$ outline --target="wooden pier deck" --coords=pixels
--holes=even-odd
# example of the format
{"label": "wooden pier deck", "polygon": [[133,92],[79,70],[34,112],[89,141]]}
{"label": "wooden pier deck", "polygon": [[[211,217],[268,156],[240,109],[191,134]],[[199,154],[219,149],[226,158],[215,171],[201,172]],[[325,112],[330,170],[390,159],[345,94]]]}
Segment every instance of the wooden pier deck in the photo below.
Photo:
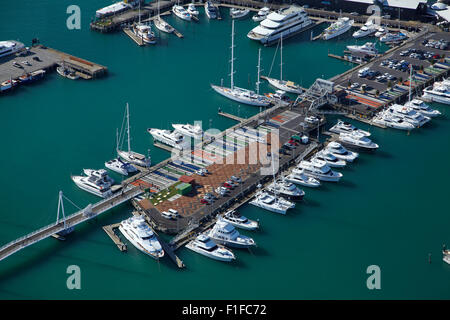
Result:
{"label": "wooden pier deck", "polygon": [[119,223],[115,223],[117,224],[107,225],[102,227],[103,229],[116,245],[120,251],[125,252],[123,251],[127,251],[127,245],[123,243],[119,237],[118,237],[114,231],[114,229],[118,228],[120,224]]}
{"label": "wooden pier deck", "polygon": [[220,111],[218,111],[218,115],[220,115],[233,120],[240,122],[244,122],[246,119],[232,114]]}
{"label": "wooden pier deck", "polygon": [[154,142],[153,145],[164,150],[169,151],[167,152],[172,152],[173,149],[174,148],[169,146],[158,142]]}
{"label": "wooden pier deck", "polygon": [[144,46],[145,44],[142,38],[139,37],[135,35],[131,29],[127,27],[123,28],[124,33],[130,37],[138,46]]}

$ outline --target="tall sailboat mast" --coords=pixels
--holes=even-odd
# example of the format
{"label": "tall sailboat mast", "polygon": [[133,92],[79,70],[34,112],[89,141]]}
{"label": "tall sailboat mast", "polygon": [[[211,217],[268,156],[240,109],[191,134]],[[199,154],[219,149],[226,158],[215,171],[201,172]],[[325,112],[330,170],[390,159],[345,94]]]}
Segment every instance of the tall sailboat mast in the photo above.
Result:
{"label": "tall sailboat mast", "polygon": [[260,59],[261,55],[261,48],[259,48],[258,53],[258,57],[257,74],[256,88],[256,92],[259,96],[260,77],[260,63],[261,57]]}
{"label": "tall sailboat mast", "polygon": [[410,71],[409,86],[409,102],[411,102],[411,91],[412,87],[411,89],[412,83],[412,64],[410,64]]}
{"label": "tall sailboat mast", "polygon": [[281,32],[280,45],[281,45],[280,50],[280,80],[283,80],[283,35]]}
{"label": "tall sailboat mast", "polygon": [[132,151],[131,150],[130,141],[130,131],[129,114],[129,106],[127,102],[126,106],[127,118],[127,128],[128,144],[128,152]]}
{"label": "tall sailboat mast", "polygon": [[231,64],[230,85],[231,90],[235,89],[234,88],[234,20],[232,20],[232,31],[231,38],[232,36],[231,49]]}

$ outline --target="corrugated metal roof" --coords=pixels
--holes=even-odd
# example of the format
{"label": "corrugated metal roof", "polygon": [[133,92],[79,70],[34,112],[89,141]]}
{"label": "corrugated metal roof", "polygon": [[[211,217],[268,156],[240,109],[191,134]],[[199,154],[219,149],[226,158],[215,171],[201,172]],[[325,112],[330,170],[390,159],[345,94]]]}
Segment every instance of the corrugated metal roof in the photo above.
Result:
{"label": "corrugated metal roof", "polygon": [[[424,0],[384,0],[380,1],[384,6],[397,7],[416,10],[420,3],[425,3],[428,1]],[[369,5],[374,3],[374,0],[345,0],[352,2],[365,3]]]}

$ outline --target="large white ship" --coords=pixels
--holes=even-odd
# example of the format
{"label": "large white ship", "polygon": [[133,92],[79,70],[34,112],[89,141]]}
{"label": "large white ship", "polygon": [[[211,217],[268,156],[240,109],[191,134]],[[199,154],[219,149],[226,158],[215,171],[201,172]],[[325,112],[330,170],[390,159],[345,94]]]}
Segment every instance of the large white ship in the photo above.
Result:
{"label": "large white ship", "polygon": [[338,20],[325,29],[322,35],[322,39],[327,40],[329,40],[343,34],[349,30],[350,30],[353,25],[354,21],[355,20],[351,20],[347,17],[340,17]]}
{"label": "large white ship", "polygon": [[179,133],[176,131],[164,130],[152,128],[147,129],[150,135],[151,134],[155,141],[161,142],[174,148],[182,150],[183,148],[184,136]]}
{"label": "large white ship", "polygon": [[9,40],[7,41],[0,41],[0,57],[7,56],[15,53],[19,51],[25,47],[24,44],[13,40]]}
{"label": "large white ship", "polygon": [[423,97],[424,98],[433,102],[436,102],[444,104],[450,104],[450,79],[448,79],[441,82],[437,82],[432,86],[425,88]]}
{"label": "large white ship", "polygon": [[292,5],[289,7],[283,8],[275,12],[271,13],[256,27],[251,30],[246,36],[252,40],[259,41],[264,44],[270,44],[278,40],[282,34],[285,39],[299,32],[314,23],[308,16],[304,9],[296,5]]}

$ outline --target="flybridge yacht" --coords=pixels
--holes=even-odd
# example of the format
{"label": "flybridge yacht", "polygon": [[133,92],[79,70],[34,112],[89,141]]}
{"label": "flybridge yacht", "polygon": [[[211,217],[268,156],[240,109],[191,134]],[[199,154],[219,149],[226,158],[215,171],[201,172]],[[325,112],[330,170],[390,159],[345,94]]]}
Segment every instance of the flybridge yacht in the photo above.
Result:
{"label": "flybridge yacht", "polygon": [[11,40],[7,40],[9,41],[0,41],[0,57],[2,57],[10,55],[15,53],[25,48],[24,44],[17,41]]}
{"label": "flybridge yacht", "polygon": [[392,128],[402,130],[411,130],[415,128],[415,126],[409,122],[405,121],[400,117],[394,115],[385,111],[382,111],[376,116],[372,119],[373,122],[379,124]]}
{"label": "flybridge yacht", "polygon": [[364,150],[374,150],[378,149],[379,145],[373,142],[366,136],[356,132],[351,132],[353,133],[341,133],[339,136],[339,141],[344,144],[354,148],[358,148]]}
{"label": "flybridge yacht", "polygon": [[368,55],[372,55],[370,56],[377,55],[379,52],[377,48],[376,50],[375,43],[369,42],[368,42],[363,45],[351,45],[347,46],[347,49],[351,52],[358,53],[362,53]]}
{"label": "flybridge yacht", "polygon": [[186,243],[186,248],[210,258],[220,261],[228,262],[234,260],[235,257],[232,251],[224,247],[220,247],[208,236],[204,234],[201,234],[187,244]]}
{"label": "flybridge yacht", "polygon": [[356,31],[351,35],[355,38],[359,38],[363,37],[368,36],[376,32],[378,27],[371,21],[370,22],[366,22],[366,24],[362,26],[359,30]]}
{"label": "flybridge yacht", "polygon": [[329,132],[338,133],[336,134],[345,133],[357,132],[359,133],[366,136],[371,136],[370,132],[362,130],[357,128],[353,125],[351,123],[340,120],[338,120],[337,124],[330,128]]}
{"label": "flybridge yacht", "polygon": [[172,127],[177,131],[186,136],[192,137],[196,139],[200,139],[203,135],[203,131],[201,127],[202,126],[196,125],[195,126],[188,124],[172,124]]}
{"label": "flybridge yacht", "polygon": [[269,186],[265,189],[270,193],[276,195],[278,194],[291,200],[302,200],[305,194],[305,192],[299,188],[297,187],[292,183],[284,179],[281,180],[275,181],[268,185]]}
{"label": "flybridge yacht", "polygon": [[354,21],[355,20],[351,20],[347,17],[340,17],[336,22],[332,23],[329,27],[325,29],[322,35],[322,39],[327,40],[329,40],[343,34],[349,30],[350,30],[353,25]]}
{"label": "flybridge yacht", "polygon": [[124,160],[126,162],[143,167],[150,167],[151,163],[151,161],[150,157],[146,157],[143,155],[135,152],[131,150],[131,139],[130,135],[129,114],[129,106],[127,102],[126,107],[126,113],[125,115],[126,119],[128,144],[128,150],[120,150],[118,145],[117,148],[117,152],[118,156]]}
{"label": "flybridge yacht", "polygon": [[226,212],[222,218],[225,221],[229,223],[238,228],[244,229],[247,230],[254,230],[258,228],[259,227],[259,223],[257,221],[251,220],[241,215],[236,211],[235,210],[231,210],[227,212]]}
{"label": "flybridge yacht", "polygon": [[137,170],[134,166],[121,160],[120,158],[116,158],[109,161],[105,162],[105,167],[111,170],[123,175],[127,175],[130,173],[136,172]]}
{"label": "flybridge yacht", "polygon": [[312,177],[305,174],[304,174],[303,170],[302,170],[295,168],[294,169],[286,178],[286,180],[295,184],[296,184],[308,187],[315,188],[320,186],[320,181]]}
{"label": "flybridge yacht", "polygon": [[234,226],[220,218],[219,218],[212,229],[209,232],[209,237],[217,243],[232,247],[239,248],[248,248],[256,245],[255,241],[251,238],[243,235],[240,235],[238,231],[234,227]]}
{"label": "flybridge yacht", "polygon": [[295,203],[289,201],[281,197],[276,195],[272,195],[267,192],[263,191],[259,191],[255,196],[255,198],[251,201],[249,203],[256,206],[269,211],[282,214],[286,214],[287,210],[295,207]]}
{"label": "flybridge yacht", "polygon": [[230,10],[230,14],[231,18],[235,19],[239,19],[244,17],[248,15],[251,12],[249,11],[251,10],[247,9],[231,8]]}
{"label": "flybridge yacht", "polygon": [[207,1],[204,6],[206,14],[209,19],[217,19],[218,15],[218,7],[215,6],[211,1]]}
{"label": "flybridge yacht", "polygon": [[401,118],[405,121],[410,123],[416,127],[420,127],[431,120],[429,117],[425,116],[409,107],[396,104],[395,104],[391,106],[385,111],[385,112]]}
{"label": "flybridge yacht", "polygon": [[329,143],[325,149],[327,151],[336,157],[336,158],[344,160],[348,162],[352,162],[360,155],[356,152],[350,151],[348,150],[338,142],[334,141]]}
{"label": "flybridge yacht", "polygon": [[441,112],[437,110],[431,108],[429,105],[422,101],[418,99],[413,99],[405,104],[406,107],[409,107],[417,112],[418,112],[425,116],[430,117],[435,117],[441,115]]}
{"label": "flybridge yacht", "polygon": [[435,82],[433,86],[430,86],[424,89],[424,93],[423,98],[429,99],[431,101],[449,105],[450,103],[450,79],[448,79],[441,82]]}
{"label": "flybridge yacht", "polygon": [[379,27],[376,32],[374,36],[378,38],[379,38],[386,34],[387,33],[387,29],[383,27]]}
{"label": "flybridge yacht", "polygon": [[264,7],[260,9],[257,14],[252,17],[252,20],[256,22],[262,21],[262,20],[266,19],[266,18],[269,14],[270,13],[270,9],[268,7]]}
{"label": "flybridge yacht", "polygon": [[177,149],[182,150],[184,146],[183,147],[184,138],[181,134],[175,131],[164,130],[152,128],[147,129],[147,130],[153,137],[155,141],[161,142]]}
{"label": "flybridge yacht", "polygon": [[404,33],[400,32],[396,32],[398,33],[387,33],[384,35],[380,37],[380,42],[395,42],[403,40],[407,38],[407,37]]}
{"label": "flybridge yacht", "polygon": [[119,228],[120,232],[139,250],[144,253],[156,259],[161,259],[164,255],[164,251],[154,233],[145,221],[144,217],[134,217],[134,216],[125,220],[120,223]]}
{"label": "flybridge yacht", "polygon": [[304,160],[299,163],[298,168],[303,170],[304,175],[314,176],[313,177],[323,181],[338,182],[343,175],[341,173],[333,171],[327,164],[326,162],[321,160],[313,159],[312,161],[308,161]]}
{"label": "flybridge yacht", "polygon": [[106,185],[109,185],[110,186],[114,184],[114,180],[110,177],[108,175],[106,170],[102,169],[97,170],[91,169],[83,169],[83,173],[87,176],[91,176],[97,179],[98,179],[98,181]]}
{"label": "flybridge yacht", "polygon": [[313,23],[303,8],[292,4],[290,7],[283,8],[275,12],[268,14],[266,19],[262,20],[259,25],[251,30],[247,35],[247,37],[255,41],[259,41],[263,44],[270,44],[278,40],[282,36],[285,38],[292,36],[309,26]]}
{"label": "flybridge yacht", "polygon": [[[265,96],[261,95],[250,90],[241,88],[234,86],[234,20],[232,20],[232,36],[231,55],[231,59],[230,88],[221,86],[211,85],[212,88],[218,93],[232,100],[242,103],[255,106],[268,106],[271,102]],[[258,71],[257,90],[259,93],[259,62],[258,65]],[[260,59],[260,51],[258,57]]]}
{"label": "flybridge yacht", "polygon": [[98,196],[103,198],[107,198],[112,196],[112,192],[110,188],[112,183],[107,182],[103,179],[93,175],[88,175],[86,176],[71,176],[72,179],[77,186],[81,189]]}
{"label": "flybridge yacht", "polygon": [[341,159],[339,159],[329,152],[324,150],[322,150],[315,154],[314,159],[316,159],[321,160],[326,162],[328,166],[333,167],[337,167],[337,168],[346,166],[346,161]]}
{"label": "flybridge yacht", "polygon": [[191,21],[192,16],[191,15],[183,6],[178,5],[174,5],[172,9],[172,12],[178,17],[183,20],[187,21]]}

